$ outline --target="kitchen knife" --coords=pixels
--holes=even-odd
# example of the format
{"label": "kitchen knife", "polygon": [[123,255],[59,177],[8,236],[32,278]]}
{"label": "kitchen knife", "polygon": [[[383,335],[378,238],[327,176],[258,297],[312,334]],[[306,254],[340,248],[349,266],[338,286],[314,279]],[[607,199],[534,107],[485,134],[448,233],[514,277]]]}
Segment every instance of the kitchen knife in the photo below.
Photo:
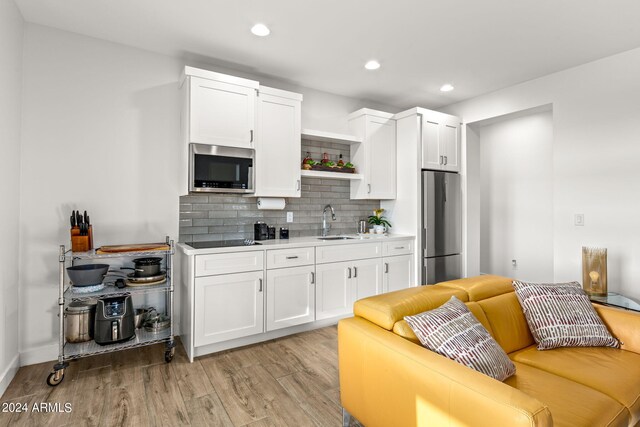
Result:
{"label": "kitchen knife", "polygon": [[82,222],[82,217],[79,211],[76,211],[76,218],[77,224],[79,227]]}
{"label": "kitchen knife", "polygon": [[73,210],[70,218],[71,228],[76,227],[76,221],[75,210]]}
{"label": "kitchen knife", "polygon": [[90,223],[88,221],[88,217],[87,212],[85,209],[83,216],[83,222],[86,224]]}

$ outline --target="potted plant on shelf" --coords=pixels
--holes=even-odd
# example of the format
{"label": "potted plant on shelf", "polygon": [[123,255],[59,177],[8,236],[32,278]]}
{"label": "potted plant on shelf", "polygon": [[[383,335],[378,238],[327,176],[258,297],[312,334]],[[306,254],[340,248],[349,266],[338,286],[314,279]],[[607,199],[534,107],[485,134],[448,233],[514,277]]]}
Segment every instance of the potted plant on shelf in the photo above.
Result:
{"label": "potted plant on shelf", "polygon": [[374,233],[379,234],[383,234],[385,231],[385,227],[389,228],[393,227],[383,215],[384,209],[380,208],[373,211],[374,215],[368,216],[368,223],[373,225]]}

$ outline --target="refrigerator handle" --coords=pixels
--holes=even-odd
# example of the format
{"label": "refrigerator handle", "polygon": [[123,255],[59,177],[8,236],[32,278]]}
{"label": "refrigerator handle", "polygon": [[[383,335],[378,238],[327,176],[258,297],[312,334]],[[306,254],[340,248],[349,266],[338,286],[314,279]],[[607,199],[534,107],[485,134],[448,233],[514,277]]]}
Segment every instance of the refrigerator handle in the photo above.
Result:
{"label": "refrigerator handle", "polygon": [[442,180],[443,184],[443,202],[446,203],[447,201],[447,182],[446,177]]}

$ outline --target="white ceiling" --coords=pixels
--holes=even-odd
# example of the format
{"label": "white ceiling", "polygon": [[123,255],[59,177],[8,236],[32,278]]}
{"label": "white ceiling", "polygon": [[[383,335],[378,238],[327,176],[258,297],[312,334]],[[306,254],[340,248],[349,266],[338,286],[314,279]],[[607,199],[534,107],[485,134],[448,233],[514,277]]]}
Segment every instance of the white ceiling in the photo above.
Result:
{"label": "white ceiling", "polygon": [[[214,64],[247,72],[280,78],[291,83],[349,96],[376,101],[401,108],[418,105],[433,108],[459,101],[640,46],[640,2],[636,0],[415,0],[61,0],[15,0],[27,21],[162,53],[184,57],[206,57]],[[258,21],[271,27],[271,37],[257,38],[248,31]],[[373,57],[383,64],[378,71],[366,71],[362,65]],[[445,94],[439,91],[440,85],[451,82],[457,89]]]}

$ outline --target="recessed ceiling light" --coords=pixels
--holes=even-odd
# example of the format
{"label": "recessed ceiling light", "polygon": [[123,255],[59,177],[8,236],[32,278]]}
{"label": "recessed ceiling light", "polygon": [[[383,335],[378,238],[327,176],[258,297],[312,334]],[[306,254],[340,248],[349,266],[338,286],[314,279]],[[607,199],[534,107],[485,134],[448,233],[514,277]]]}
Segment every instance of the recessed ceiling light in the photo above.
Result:
{"label": "recessed ceiling light", "polygon": [[371,60],[367,62],[364,67],[368,70],[375,70],[379,69],[381,65],[380,64],[378,61],[374,60]]}
{"label": "recessed ceiling light", "polygon": [[444,92],[448,92],[454,90],[454,86],[448,83],[441,86],[440,91]]}
{"label": "recessed ceiling light", "polygon": [[254,35],[262,37],[267,36],[270,34],[270,29],[265,25],[260,23],[255,25],[251,28],[251,31]]}

